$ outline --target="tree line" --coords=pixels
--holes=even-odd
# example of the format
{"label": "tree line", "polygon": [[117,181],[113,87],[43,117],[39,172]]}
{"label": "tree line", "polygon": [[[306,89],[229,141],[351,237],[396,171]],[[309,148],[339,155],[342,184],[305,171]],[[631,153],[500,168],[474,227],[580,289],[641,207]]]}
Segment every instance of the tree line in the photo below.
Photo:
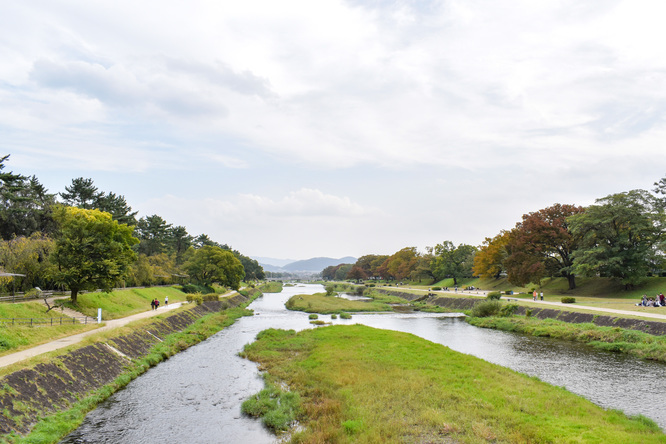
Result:
{"label": "tree line", "polygon": [[28,290],[34,288],[66,288],[72,291],[74,300],[78,291],[97,288],[107,289],[118,285],[133,286],[194,282],[203,285],[219,282],[236,288],[241,279],[262,279],[266,276],[259,263],[224,244],[218,243],[205,234],[191,235],[184,226],[174,226],[157,214],[136,219],[138,211],[133,211],[123,195],[98,190],[91,178],[75,178],[61,193],[50,193],[35,176],[26,176],[6,170],[9,154],[0,159],[0,265],[6,274],[23,275],[0,277],[0,291]]}
{"label": "tree line", "polygon": [[437,281],[452,277],[455,286],[461,278],[480,277],[498,279],[505,276],[515,286],[524,286],[530,283],[539,284],[545,277],[562,277],[567,279],[570,290],[576,288],[576,276],[613,278],[621,281],[628,290],[648,276],[656,274],[664,275],[666,246],[666,176],[650,190],[634,190],[610,195],[596,200],[594,204],[587,207],[558,203],[543,209],[523,215],[514,228],[501,231],[493,237],[487,237],[480,246],[461,244],[456,246],[450,240],[426,249],[425,254],[412,247],[404,248],[392,255],[369,255],[359,258],[355,264],[342,264],[325,268],[321,274],[324,279],[379,279],[388,280]]}

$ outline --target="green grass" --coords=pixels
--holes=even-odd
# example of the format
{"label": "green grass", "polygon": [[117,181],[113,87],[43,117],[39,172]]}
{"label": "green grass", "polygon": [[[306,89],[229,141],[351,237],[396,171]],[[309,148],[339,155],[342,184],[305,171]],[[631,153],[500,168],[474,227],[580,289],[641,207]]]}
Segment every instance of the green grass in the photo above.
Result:
{"label": "green grass", "polygon": [[268,384],[266,388],[244,402],[241,407],[241,411],[247,415],[261,418],[263,423],[270,429],[276,432],[288,430],[301,412],[300,401],[299,394],[283,390],[274,385]]}
{"label": "green grass", "polygon": [[574,442],[579,443],[665,443],[666,438],[655,423],[643,417],[629,418],[620,412],[601,408],[580,397],[527,376],[408,334],[356,325],[325,327],[301,332],[270,330],[260,333],[256,342],[245,347],[244,355],[260,364],[268,373],[267,382],[274,385],[285,384],[300,395],[302,414],[299,418],[302,430],[294,433],[290,442],[307,443],[347,443],[404,442],[479,443],[483,442],[518,443]]}
{"label": "green grass", "polygon": [[640,331],[624,329],[613,327],[603,327],[588,323],[569,323],[552,319],[538,319],[521,316],[514,316],[510,317],[467,317],[467,322],[478,327],[499,329],[506,331],[512,331],[535,336],[543,336],[586,343],[600,349],[628,353],[638,357],[662,362],[666,362],[666,337],[652,335]]}
{"label": "green grass", "polygon": [[278,293],[282,291],[283,287],[283,282],[271,281],[270,282],[266,282],[259,285],[258,287],[262,292],[263,293]]}
{"label": "green grass", "polygon": [[102,308],[103,318],[108,320],[120,318],[151,310],[150,301],[157,298],[162,306],[164,303],[164,299],[167,295],[170,303],[186,301],[186,294],[174,287],[148,287],[143,288],[117,290],[110,293],[100,292],[82,293],[78,297],[76,306],[67,302],[67,306],[88,316],[96,317],[98,308]]}
{"label": "green grass", "polygon": [[[95,324],[84,325],[80,323],[50,326],[11,325],[3,322],[0,326],[0,356],[21,350],[70,335],[97,328]],[[72,320],[56,309],[46,312],[47,309],[43,302],[25,302],[21,303],[0,303],[0,318],[7,319],[17,318],[47,320],[52,318],[57,319],[63,317]]]}
{"label": "green grass", "polygon": [[291,297],[285,304],[289,310],[302,311],[309,313],[329,314],[347,312],[363,312],[390,311],[393,309],[387,303],[372,301],[353,301],[333,296],[326,296],[324,292],[310,295],[296,295]]}

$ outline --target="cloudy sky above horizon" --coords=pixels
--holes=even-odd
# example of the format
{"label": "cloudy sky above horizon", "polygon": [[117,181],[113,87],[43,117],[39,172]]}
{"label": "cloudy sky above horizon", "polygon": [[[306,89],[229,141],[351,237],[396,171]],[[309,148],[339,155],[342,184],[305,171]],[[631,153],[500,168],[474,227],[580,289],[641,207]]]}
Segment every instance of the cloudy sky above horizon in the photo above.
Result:
{"label": "cloudy sky above horizon", "polygon": [[92,178],[100,190],[122,194],[141,217],[156,214],[196,235],[203,233],[248,255],[292,259],[390,254],[408,245],[422,249],[447,240],[475,245],[518,222],[523,214],[560,202],[587,206],[605,195],[638,188],[649,189],[666,173],[666,27],[662,25],[666,4],[658,1],[473,1],[302,0],[225,2],[211,1],[51,1],[5,2],[0,17],[0,154],[11,154],[7,170],[35,176],[53,193],[61,192],[76,177]]}

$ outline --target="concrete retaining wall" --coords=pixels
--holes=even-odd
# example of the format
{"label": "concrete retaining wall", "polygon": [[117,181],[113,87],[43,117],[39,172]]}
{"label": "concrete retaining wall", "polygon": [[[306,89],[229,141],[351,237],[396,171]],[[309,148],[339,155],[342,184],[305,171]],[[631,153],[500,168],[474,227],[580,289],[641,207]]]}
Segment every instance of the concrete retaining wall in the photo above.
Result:
{"label": "concrete retaining wall", "polygon": [[34,368],[21,370],[0,378],[0,434],[4,435],[12,432],[27,434],[40,417],[68,408],[73,402],[100,388],[109,383],[122,374],[130,360],[146,356],[151,348],[170,334],[181,331],[205,315],[247,302],[247,298],[240,294],[220,301],[205,302],[188,310],[182,311],[147,325],[129,334],[109,339],[107,343],[99,343],[81,348],[55,358],[48,363],[36,365]]}
{"label": "concrete retaining wall", "polygon": [[[662,322],[642,320],[584,313],[561,310],[550,308],[532,308],[518,305],[515,313],[519,315],[525,315],[527,310],[531,310],[531,316],[541,319],[555,319],[566,322],[573,323],[593,323],[599,326],[620,327],[620,328],[636,330],[655,335],[666,335],[666,323]],[[440,295],[428,298],[428,302],[443,307],[460,310],[469,310],[476,304],[486,300],[482,298],[460,298],[441,296]],[[394,295],[410,301],[421,298],[421,295],[404,292],[385,289],[374,289],[382,293]]]}

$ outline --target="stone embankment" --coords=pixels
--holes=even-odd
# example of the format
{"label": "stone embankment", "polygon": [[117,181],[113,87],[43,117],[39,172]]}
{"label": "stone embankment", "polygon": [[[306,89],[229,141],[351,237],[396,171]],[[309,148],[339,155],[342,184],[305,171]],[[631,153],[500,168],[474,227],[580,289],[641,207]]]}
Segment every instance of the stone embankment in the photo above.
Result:
{"label": "stone embankment", "polygon": [[247,302],[247,298],[239,294],[219,301],[206,302],[191,309],[182,311],[142,327],[127,335],[110,338],[106,341],[83,347],[52,359],[47,363],[39,364],[32,368],[20,370],[0,378],[0,434],[5,435],[10,433],[27,434],[40,417],[68,408],[72,403],[111,382],[124,372],[132,360],[146,356],[154,345],[162,341],[169,335],[183,330],[205,315]]}
{"label": "stone embankment", "polygon": [[[585,313],[574,312],[549,308],[537,308],[518,305],[514,314],[521,315],[525,315],[530,311],[530,316],[542,319],[554,319],[565,322],[574,323],[592,323],[599,326],[616,327],[641,331],[653,335],[666,335],[666,322],[660,322]],[[485,301],[485,299],[445,297],[437,295],[427,298],[427,302],[443,307],[459,310],[471,310],[474,305]],[[410,301],[414,301],[418,299],[423,299],[422,295],[398,291],[383,289],[374,289],[382,293],[394,295]]]}

